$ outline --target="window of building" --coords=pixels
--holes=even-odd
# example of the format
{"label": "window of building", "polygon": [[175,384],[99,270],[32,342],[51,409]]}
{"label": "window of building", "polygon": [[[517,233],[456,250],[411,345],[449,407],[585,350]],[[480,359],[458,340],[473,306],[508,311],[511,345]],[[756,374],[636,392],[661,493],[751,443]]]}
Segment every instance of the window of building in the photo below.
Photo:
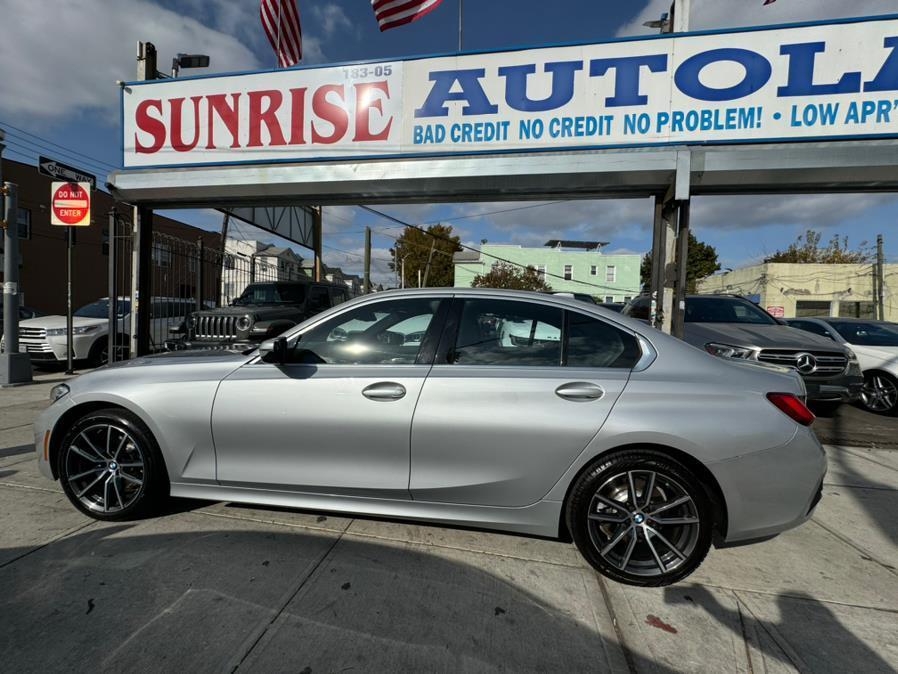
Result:
{"label": "window of building", "polygon": [[568,281],[573,280],[573,276],[572,265],[564,265],[563,274],[563,278]]}
{"label": "window of building", "polygon": [[623,300],[624,303],[627,303],[631,301],[632,300],[632,296],[625,296]]}
{"label": "window of building", "polygon": [[841,302],[839,306],[839,317],[848,317],[874,319],[876,318],[876,306],[875,302],[860,301],[856,302]]}
{"label": "window of building", "polygon": [[17,213],[18,239],[31,240],[31,211],[28,209],[19,207]]}
{"label": "window of building", "polygon": [[616,266],[612,265],[606,266],[606,276],[605,281],[611,283],[616,283]]}
{"label": "window of building", "polygon": [[590,275],[593,276],[597,276],[598,274],[598,266],[596,265],[591,265],[590,270]]}
{"label": "window of building", "polygon": [[155,243],[152,247],[152,260],[155,265],[160,267],[167,268],[171,266],[172,254],[171,248],[168,244]]}
{"label": "window of building", "polygon": [[561,336],[563,311],[559,308],[526,302],[486,299],[465,300],[462,312],[456,343],[450,358],[451,362],[461,365],[531,366],[561,366]]}
{"label": "window of building", "polygon": [[614,297],[612,296],[605,296],[604,301],[606,303],[613,303],[614,301]]}
{"label": "window of building", "polygon": [[825,301],[800,300],[796,302],[796,317],[811,317],[828,316],[832,315],[830,302]]}
{"label": "window of building", "polygon": [[547,270],[546,265],[536,265],[535,270],[536,268],[537,275],[540,279],[545,280]]}

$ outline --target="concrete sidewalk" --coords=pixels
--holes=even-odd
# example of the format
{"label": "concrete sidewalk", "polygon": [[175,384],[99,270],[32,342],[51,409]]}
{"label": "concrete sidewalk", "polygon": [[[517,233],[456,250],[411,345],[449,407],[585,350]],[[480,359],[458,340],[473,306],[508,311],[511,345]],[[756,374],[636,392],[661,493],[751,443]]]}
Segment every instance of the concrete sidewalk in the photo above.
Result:
{"label": "concrete sidewalk", "polygon": [[573,546],[539,539],[293,511],[180,501],[162,518],[104,525],[77,514],[56,485],[37,475],[29,426],[52,384],[45,382],[0,392],[0,614],[0,658],[11,671],[93,670],[276,671],[312,672],[353,671],[717,671],[891,672],[898,662],[898,451],[832,447],[824,499],[811,523],[761,545],[712,552],[701,569],[684,583],[668,589],[636,589],[605,581],[584,564]]}

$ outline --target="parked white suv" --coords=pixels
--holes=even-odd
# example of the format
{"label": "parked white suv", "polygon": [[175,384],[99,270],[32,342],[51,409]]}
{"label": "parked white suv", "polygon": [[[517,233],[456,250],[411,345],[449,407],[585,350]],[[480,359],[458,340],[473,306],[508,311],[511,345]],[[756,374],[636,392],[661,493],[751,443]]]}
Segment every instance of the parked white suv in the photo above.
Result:
{"label": "parked white suv", "polygon": [[[73,317],[73,360],[86,361],[94,368],[108,361],[108,324],[109,298],[106,297],[84,306],[75,311]],[[34,365],[57,363],[67,361],[67,338],[66,315],[52,315],[20,321],[19,326],[19,351],[29,354]],[[196,311],[196,300],[185,298],[154,298],[151,307],[151,335],[167,335],[169,327],[179,325],[191,311]],[[129,297],[121,297],[116,304],[119,342],[123,348],[127,343],[126,335],[130,334],[131,305]]]}

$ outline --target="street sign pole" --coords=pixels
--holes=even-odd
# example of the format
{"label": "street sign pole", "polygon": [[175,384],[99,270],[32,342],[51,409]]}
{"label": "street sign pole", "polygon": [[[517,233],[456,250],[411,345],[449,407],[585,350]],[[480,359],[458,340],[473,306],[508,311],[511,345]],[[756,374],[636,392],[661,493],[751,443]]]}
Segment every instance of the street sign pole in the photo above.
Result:
{"label": "street sign pole", "polygon": [[66,318],[67,334],[66,343],[67,361],[66,374],[73,375],[73,320],[72,297],[72,267],[73,235],[73,229],[71,226],[67,228],[67,309]]}

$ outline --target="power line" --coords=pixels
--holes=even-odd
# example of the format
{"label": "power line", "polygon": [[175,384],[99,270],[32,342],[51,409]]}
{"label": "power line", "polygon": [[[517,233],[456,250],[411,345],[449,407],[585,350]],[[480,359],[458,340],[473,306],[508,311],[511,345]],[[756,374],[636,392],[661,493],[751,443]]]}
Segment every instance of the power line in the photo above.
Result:
{"label": "power line", "polygon": [[[7,136],[4,142],[25,150],[25,152],[19,151],[19,153],[27,157],[29,161],[33,159],[32,154],[36,157],[49,150],[31,145],[31,141],[13,136]],[[62,155],[62,158],[68,161],[72,161],[80,164],[89,170],[93,171],[103,176],[107,175],[110,171],[106,168],[92,163],[92,162],[79,159],[75,159]]]}
{"label": "power line", "polygon": [[119,168],[115,164],[102,160],[87,154],[60,144],[33,133],[27,131],[19,127],[13,125],[1,119],[0,124],[7,129],[12,129],[27,136],[37,139],[42,144],[49,145],[71,154],[83,157],[96,163],[101,165],[105,165],[113,169]]}
{"label": "power line", "polygon": [[[526,270],[532,267],[497,256],[467,245],[460,242],[456,242],[449,238],[444,236],[440,236],[429,231],[420,225],[416,225],[405,222],[393,216],[364,205],[358,207],[407,227],[410,227],[439,240],[458,245],[460,248],[476,252],[480,255]],[[566,279],[561,275],[546,271],[542,274],[547,277],[557,278],[566,282],[570,282],[617,293],[623,289],[604,285],[591,283],[576,279]]]}

